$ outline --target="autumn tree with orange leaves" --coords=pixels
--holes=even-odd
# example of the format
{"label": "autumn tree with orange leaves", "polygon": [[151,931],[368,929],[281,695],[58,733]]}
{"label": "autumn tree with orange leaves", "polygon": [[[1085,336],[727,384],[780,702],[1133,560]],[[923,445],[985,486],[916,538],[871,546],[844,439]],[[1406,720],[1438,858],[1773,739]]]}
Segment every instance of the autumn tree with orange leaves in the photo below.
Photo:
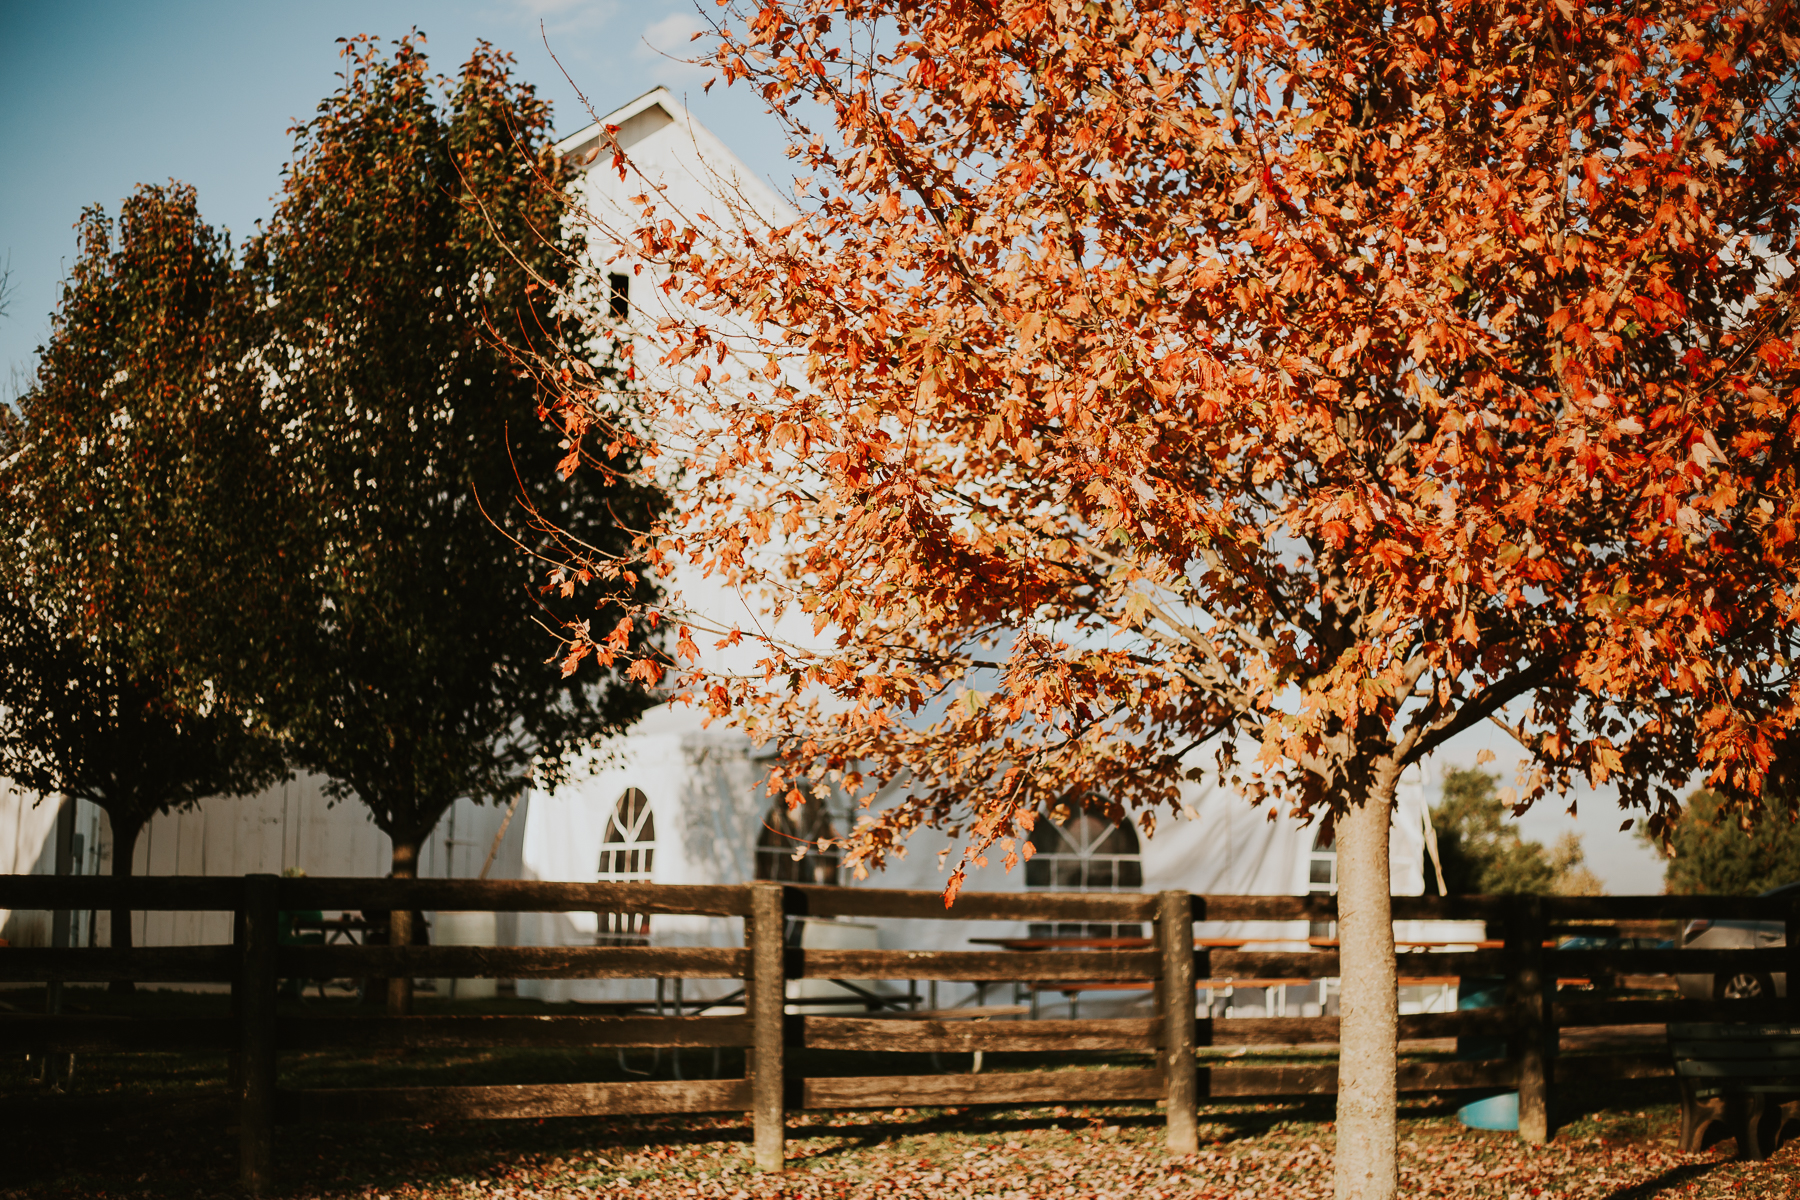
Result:
{"label": "autumn tree with orange leaves", "polygon": [[[963,863],[1028,855],[1027,832],[1048,803],[1090,791],[1146,824],[1209,755],[1249,798],[1336,824],[1343,977],[1335,1189],[1341,1198],[1395,1194],[1396,994],[1387,842],[1401,770],[1481,721],[1501,722],[1530,757],[1519,809],[1579,782],[1617,785],[1622,804],[1665,830],[1694,771],[1748,806],[1796,716],[1794,330],[1796,15],[1781,4],[1176,4],[773,0],[724,10],[712,59],[728,84],[753,89],[792,129],[797,219],[775,227],[726,197],[708,213],[684,211],[647,181],[630,255],[672,302],[634,352],[663,458],[686,471],[656,553],[767,588],[774,609],[809,616],[823,649],[763,632],[764,669],[742,676],[711,670],[693,617],[668,684],[783,748],[775,786],[829,776],[861,796],[891,790],[849,838],[849,862],[876,867],[914,827],[947,826],[964,838]],[[564,427],[589,437],[595,394],[577,383],[562,392]]]}

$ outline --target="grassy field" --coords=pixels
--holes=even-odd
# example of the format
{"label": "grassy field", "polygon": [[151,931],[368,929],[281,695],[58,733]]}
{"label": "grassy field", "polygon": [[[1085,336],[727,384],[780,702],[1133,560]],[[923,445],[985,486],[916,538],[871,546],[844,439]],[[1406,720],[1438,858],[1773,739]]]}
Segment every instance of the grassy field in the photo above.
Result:
{"label": "grassy field", "polygon": [[[1151,1106],[912,1109],[795,1116],[790,1127],[789,1170],[777,1179],[749,1170],[749,1125],[740,1117],[625,1118],[283,1127],[278,1133],[279,1196],[296,1198],[679,1197],[907,1200],[916,1197],[1227,1197],[1262,1200],[1330,1196],[1331,1101],[1321,1099],[1211,1106],[1202,1111],[1202,1152],[1177,1160],[1161,1152],[1161,1115]],[[235,1196],[235,1141],[222,1054],[83,1055],[66,1090],[50,1091],[18,1058],[0,1062],[0,1199]],[[1563,1089],[1556,1137],[1548,1147],[1525,1147],[1514,1135],[1464,1130],[1449,1098],[1408,1098],[1401,1125],[1403,1196],[1644,1200],[1650,1197],[1800,1197],[1800,1143],[1785,1147],[1765,1164],[1732,1161],[1729,1141],[1697,1156],[1675,1154],[1676,1095],[1666,1081]],[[283,1085],[511,1082],[622,1078],[615,1053],[505,1052],[284,1055]],[[71,1008],[192,1013],[224,998],[142,995],[123,1003],[98,991],[70,990]],[[930,1069],[902,1058],[824,1056],[797,1066],[811,1073]],[[1041,1069],[1045,1062],[990,1055],[990,1069]],[[693,1051],[683,1058],[690,1076],[711,1074],[711,1054]],[[26,1008],[30,997],[7,992],[5,1002]],[[651,1064],[641,1051],[627,1061],[641,1069]]]}

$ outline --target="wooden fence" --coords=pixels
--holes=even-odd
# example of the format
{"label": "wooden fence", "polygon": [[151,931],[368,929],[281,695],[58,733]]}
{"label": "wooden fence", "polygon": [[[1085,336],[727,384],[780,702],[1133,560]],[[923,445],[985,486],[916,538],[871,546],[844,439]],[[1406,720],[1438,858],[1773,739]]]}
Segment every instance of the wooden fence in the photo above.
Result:
{"label": "wooden fence", "polygon": [[[1196,1046],[1329,1044],[1338,1038],[1337,1017],[1213,1019],[1196,1015],[1197,980],[1335,978],[1336,950],[1265,952],[1195,946],[1193,921],[1331,921],[1334,898],[1160,894],[964,893],[948,911],[937,892],[783,885],[698,886],[491,881],[233,877],[75,878],[0,875],[0,908],[35,910],[227,911],[237,914],[235,943],[210,947],[0,949],[0,982],[227,982],[235,998],[230,1019],[123,1019],[74,1015],[0,1019],[0,1050],[45,1052],[222,1049],[235,1053],[242,1179],[254,1192],[269,1180],[276,1124],[336,1120],[413,1120],[739,1111],[752,1113],[757,1166],[780,1170],[787,1111],[940,1105],[1164,1101],[1170,1150],[1193,1151],[1201,1099],[1334,1093],[1335,1066],[1201,1061]],[[1522,1137],[1547,1139],[1559,1029],[1718,1019],[1800,1021],[1800,998],[1741,1001],[1559,999],[1554,981],[1597,975],[1760,971],[1800,979],[1800,900],[1660,896],[1579,898],[1395,897],[1395,919],[1485,919],[1500,948],[1403,954],[1401,978],[1504,976],[1507,1002],[1496,1008],[1400,1017],[1400,1037],[1504,1036],[1506,1056],[1486,1061],[1400,1062],[1401,1091],[1519,1088]],[[282,977],[742,979],[745,1015],[278,1017],[275,1000]],[[278,1090],[276,1068],[280,1051],[381,1047],[740,1047],[747,1053],[744,1078],[539,1085]],[[744,918],[744,948],[280,945],[277,926],[282,911],[623,911]],[[1141,983],[1157,995],[1157,1017],[974,1022],[786,1013],[788,979],[958,980],[1043,986]],[[783,935],[790,916],[1154,924],[1151,949],[910,951],[795,948]],[[901,1051],[1138,1051],[1153,1054],[1154,1068],[863,1077],[795,1078],[784,1058],[794,1049]],[[1573,924],[1648,918],[1758,919],[1785,922],[1787,946],[1744,950],[1552,950],[1553,937]],[[1582,1078],[1632,1078],[1669,1073],[1666,1053],[1580,1058]]]}

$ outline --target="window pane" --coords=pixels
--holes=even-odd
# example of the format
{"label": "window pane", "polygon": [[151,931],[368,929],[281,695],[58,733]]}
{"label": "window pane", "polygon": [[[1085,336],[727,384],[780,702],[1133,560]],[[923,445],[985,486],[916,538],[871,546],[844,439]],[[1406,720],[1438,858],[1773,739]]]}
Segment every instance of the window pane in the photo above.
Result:
{"label": "window pane", "polygon": [[1049,861],[1041,857],[1035,857],[1025,864],[1025,878],[1027,888],[1048,888],[1051,884],[1051,871]]}
{"label": "window pane", "polygon": [[1311,861],[1309,880],[1310,884],[1330,884],[1332,880],[1333,860],[1324,858],[1316,858]]}
{"label": "window pane", "polygon": [[1084,811],[1072,818],[1066,827],[1069,839],[1082,849],[1091,850],[1108,832],[1108,825],[1097,816]]}
{"label": "window pane", "polygon": [[1121,890],[1138,889],[1142,887],[1141,861],[1135,858],[1118,860],[1118,877],[1117,887]]}
{"label": "window pane", "polygon": [[1054,886],[1059,890],[1082,891],[1081,860],[1071,857],[1059,857],[1051,860],[1054,873]]}
{"label": "window pane", "polygon": [[1088,861],[1087,885],[1090,890],[1111,891],[1114,886],[1114,860],[1101,858]]}
{"label": "window pane", "polygon": [[1095,853],[1118,855],[1131,855],[1139,853],[1139,844],[1134,828],[1127,823],[1109,827],[1096,846]]}

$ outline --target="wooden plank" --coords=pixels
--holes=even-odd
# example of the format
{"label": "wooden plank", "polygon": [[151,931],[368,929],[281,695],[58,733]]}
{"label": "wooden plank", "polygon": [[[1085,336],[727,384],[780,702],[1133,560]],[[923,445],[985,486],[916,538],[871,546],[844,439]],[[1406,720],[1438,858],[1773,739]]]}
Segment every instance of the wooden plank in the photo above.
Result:
{"label": "wooden plank", "polygon": [[[1335,1017],[1274,1017],[1270,1018],[1202,1018],[1196,1022],[1196,1038],[1199,1045],[1291,1045],[1336,1044],[1339,1034],[1339,1019]],[[1499,1009],[1479,1009],[1444,1013],[1401,1016],[1397,1022],[1400,1039],[1421,1039],[1504,1033],[1508,1027],[1504,1011]]]}
{"label": "wooden plank", "polygon": [[789,885],[787,889],[789,915],[904,918],[918,920],[990,920],[1096,922],[1150,921],[1154,911],[1154,896],[1137,893],[997,893],[962,891],[951,908],[945,908],[942,891]]}
{"label": "wooden plank", "polygon": [[282,1050],[379,1049],[512,1046],[517,1047],[744,1047],[751,1044],[749,1019],[741,1016],[686,1017],[485,1015],[432,1016],[396,1018],[351,1016],[283,1019],[277,1026],[277,1040]]}
{"label": "wooden plank", "polygon": [[1704,1001],[1683,999],[1653,1000],[1561,1001],[1554,1005],[1555,1022],[1560,1027],[1583,1027],[1713,1021],[1775,1022],[1786,1021],[1790,1011],[1787,1000],[1770,998],[1724,1001]]}
{"label": "wooden plank", "polygon": [[730,948],[658,947],[583,947],[375,946],[283,946],[280,956],[281,974],[309,978],[380,977],[525,978],[741,978],[749,965],[746,951]]}
{"label": "wooden plank", "polygon": [[8,1015],[0,1019],[0,1053],[79,1052],[132,1052],[195,1049],[225,1050],[235,1048],[238,1038],[234,1023],[225,1018],[131,1018],[77,1015]]}
{"label": "wooden plank", "polygon": [[1239,896],[1219,895],[1192,895],[1190,899],[1193,921],[1330,921],[1336,918],[1336,897],[1328,895]]}
{"label": "wooden plank", "polygon": [[804,1079],[801,1090],[803,1108],[811,1110],[928,1106],[1152,1101],[1163,1098],[1163,1073],[1153,1069],[1104,1069],[927,1076],[835,1077]]}
{"label": "wooden plank", "polygon": [[145,982],[229,982],[237,969],[237,954],[232,946],[160,946],[116,949],[110,947],[86,948],[21,947],[0,949],[0,982],[108,982],[118,980]]}
{"label": "wooden plank", "polygon": [[[1773,1060],[1800,1059],[1800,1040],[1775,1040],[1764,1038],[1750,1038],[1695,1041],[1671,1037],[1671,1054],[1675,1059],[1698,1058],[1710,1061],[1737,1058],[1744,1059],[1769,1060],[1771,1066],[1775,1065]],[[1792,1069],[1792,1063],[1784,1064],[1784,1069]]]}
{"label": "wooden plank", "polygon": [[1009,1021],[886,1020],[854,1017],[808,1016],[801,1018],[802,1044],[810,1049],[911,1052],[1033,1051],[1046,1052],[1121,1050],[1155,1051],[1161,1045],[1162,1023],[1158,1018]]}
{"label": "wooden plank", "polygon": [[1161,964],[1159,997],[1163,1006],[1160,1055],[1166,1101],[1165,1148],[1169,1153],[1182,1156],[1198,1150],[1197,1111],[1195,968],[1192,906],[1187,892],[1169,890],[1158,894],[1156,931]]}
{"label": "wooden plank", "polygon": [[752,1023],[753,1055],[751,1074],[754,1161],[759,1171],[780,1172],[785,1166],[785,1038],[784,1023],[786,984],[784,972],[785,915],[782,885],[768,881],[752,884],[750,920],[747,929],[751,940],[750,953],[753,964],[746,986],[746,998]]}
{"label": "wooden plank", "polygon": [[272,1185],[276,1066],[275,1015],[277,986],[276,956],[279,934],[276,884],[278,875],[246,876],[243,893],[245,939],[238,1007],[239,1043],[242,1083],[238,1098],[240,1184],[254,1197]]}
{"label": "wooden plank", "polygon": [[1755,970],[1777,973],[1787,970],[1787,952],[1785,947],[1722,949],[1560,950],[1546,951],[1546,970],[1554,971],[1559,978],[1586,977],[1604,973],[1657,974],[1709,974],[1740,970]]}
{"label": "wooden plank", "polygon": [[1681,1060],[1675,1062],[1675,1073],[1684,1078],[1779,1078],[1800,1080],[1800,1072],[1791,1060],[1740,1060],[1722,1061],[1700,1060]]}
{"label": "wooden plank", "polygon": [[1422,896],[1396,896],[1392,898],[1392,915],[1395,920],[1454,920],[1461,921],[1478,920],[1503,924],[1506,918],[1508,896]]}
{"label": "wooden plank", "polygon": [[[128,909],[135,911],[202,911],[235,910],[244,891],[242,878],[226,876],[152,876],[119,878],[100,876],[0,875],[0,909],[35,911]],[[138,848],[142,850],[147,839],[140,839]]]}
{"label": "wooden plank", "polygon": [[1787,917],[1787,900],[1783,897],[1766,898],[1742,896],[1698,895],[1655,895],[1646,896],[1544,897],[1547,919],[1556,922],[1591,920],[1648,920],[1710,918],[1716,920],[1763,920],[1781,922]]}
{"label": "wooden plank", "polygon": [[748,1080],[721,1080],[485,1086],[290,1090],[277,1093],[277,1116],[282,1123],[366,1122],[387,1120],[426,1121],[485,1119],[517,1119],[659,1113],[700,1113],[742,1111],[749,1104]]}
{"label": "wooden plank", "polygon": [[[1286,952],[1201,949],[1195,951],[1196,970],[1200,978],[1216,980],[1243,979],[1279,979],[1306,980],[1335,977],[1340,973],[1340,959],[1336,950]],[[1405,952],[1396,956],[1401,978],[1496,974],[1502,969],[1503,958],[1499,951],[1478,950],[1465,952]]]}
{"label": "wooden plank", "polygon": [[745,885],[683,885],[636,883],[581,883],[517,880],[351,878],[306,877],[282,880],[282,907],[294,909],[385,911],[399,909],[517,912],[619,911],[740,917],[748,912],[749,890]]}
{"label": "wooden plank", "polygon": [[893,980],[899,978],[998,982],[1013,981],[1149,981],[1159,973],[1159,963],[1155,950],[1106,951],[1050,951],[1023,953],[1004,951],[948,951],[788,949],[788,977]]}
{"label": "wooden plank", "polygon": [[[1201,1096],[1218,1097],[1334,1094],[1337,1089],[1337,1067],[1333,1064],[1262,1064],[1219,1067],[1201,1064],[1199,1084]],[[1498,1062],[1401,1062],[1397,1065],[1397,1086],[1401,1092],[1441,1091],[1514,1086],[1517,1072],[1510,1063]]]}

